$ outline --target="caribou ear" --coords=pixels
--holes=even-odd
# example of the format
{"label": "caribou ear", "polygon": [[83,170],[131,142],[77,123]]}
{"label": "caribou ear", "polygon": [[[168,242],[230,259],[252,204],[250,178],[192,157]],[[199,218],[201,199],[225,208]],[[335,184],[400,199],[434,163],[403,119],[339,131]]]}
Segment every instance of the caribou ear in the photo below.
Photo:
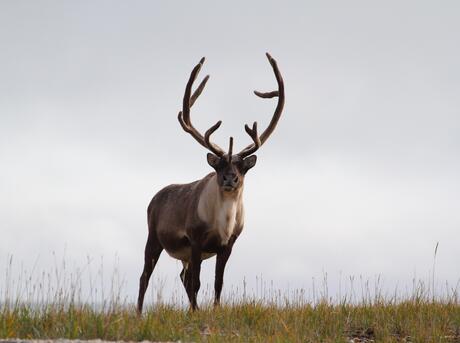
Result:
{"label": "caribou ear", "polygon": [[242,171],[244,175],[249,169],[250,169],[255,166],[257,160],[257,156],[255,155],[251,155],[243,160],[243,169]]}
{"label": "caribou ear", "polygon": [[220,159],[220,158],[215,155],[211,153],[208,153],[207,156],[207,161],[209,165],[215,169],[216,169],[219,163]]}

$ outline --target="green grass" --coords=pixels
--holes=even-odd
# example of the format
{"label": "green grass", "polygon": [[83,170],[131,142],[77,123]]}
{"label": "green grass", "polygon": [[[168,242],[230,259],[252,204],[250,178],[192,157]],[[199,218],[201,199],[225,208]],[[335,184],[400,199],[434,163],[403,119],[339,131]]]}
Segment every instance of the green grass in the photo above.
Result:
{"label": "green grass", "polygon": [[[243,288],[226,295],[222,306],[215,308],[208,303],[212,296],[209,290],[201,291],[202,307],[199,311],[190,312],[177,296],[170,301],[160,300],[146,307],[142,316],[138,316],[132,301],[123,299],[117,272],[107,273],[113,277],[109,287],[104,287],[102,267],[96,278],[89,276],[89,287],[83,287],[82,269],[70,271],[65,264],[56,265],[54,270],[37,274],[21,270],[14,274],[12,259],[8,260],[4,281],[0,278],[0,338],[44,339],[53,338],[84,339],[96,339],[134,341],[150,340],[154,341],[211,342],[351,342],[449,342],[460,342],[460,304],[457,294],[457,287],[453,289],[447,287],[442,296],[434,296],[434,271],[429,282],[414,282],[410,293],[394,292],[391,296],[381,290],[378,279],[375,288],[361,280],[360,296],[353,289],[354,279],[350,278],[350,292],[333,300],[328,294],[326,275],[321,288],[309,298],[307,289],[288,294],[270,288],[256,295],[248,295],[245,282]],[[156,298],[162,299],[159,293]]]}
{"label": "green grass", "polygon": [[51,338],[125,340],[183,341],[236,342],[349,342],[352,337],[383,342],[460,342],[460,307],[457,301],[435,302],[419,299],[413,299],[397,303],[380,302],[356,305],[320,303],[314,306],[310,305],[297,306],[291,305],[280,307],[251,302],[222,306],[218,308],[207,307],[195,312],[173,306],[162,305],[147,309],[142,317],[138,317],[133,306],[112,306],[98,310],[88,305],[73,305],[51,304],[37,308],[18,303],[12,307],[3,305],[0,310],[0,338]]}

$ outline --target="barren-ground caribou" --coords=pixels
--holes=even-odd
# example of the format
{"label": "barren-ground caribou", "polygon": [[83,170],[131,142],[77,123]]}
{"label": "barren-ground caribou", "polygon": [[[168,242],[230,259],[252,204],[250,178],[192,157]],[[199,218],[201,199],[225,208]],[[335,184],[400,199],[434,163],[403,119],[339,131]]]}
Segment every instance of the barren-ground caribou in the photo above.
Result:
{"label": "barren-ground caribou", "polygon": [[185,288],[193,310],[197,309],[197,294],[200,287],[200,270],[202,260],[216,255],[215,284],[215,293],[214,304],[219,305],[225,266],[236,240],[242,231],[244,223],[244,213],[242,196],[244,177],[247,171],[255,165],[257,157],[253,155],[265,142],[274,130],[282,113],[285,98],[283,80],[275,60],[267,53],[266,55],[273,69],[278,85],[278,90],[266,93],[255,91],[256,95],[262,98],[278,97],[278,102],[272,118],[266,130],[259,136],[256,122],[250,127],[245,124],[245,130],[254,142],[237,154],[233,154],[233,138],[230,136],[229,149],[227,153],[218,146],[210,141],[210,137],[223,122],[219,121],[202,135],[193,125],[190,119],[190,109],[204,88],[209,76],[205,77],[193,94],[191,92],[192,86],[204,62],[204,57],[193,69],[186,86],[182,110],[177,116],[182,128],[204,147],[211,151],[207,156],[207,162],[215,171],[200,180],[187,184],[173,184],[162,189],[152,199],[148,207],[148,237],[145,249],[145,264],[140,279],[138,302],[138,312],[142,312],[144,297],[150,277],[163,249],[171,256],[182,261],[183,267],[180,277]]}

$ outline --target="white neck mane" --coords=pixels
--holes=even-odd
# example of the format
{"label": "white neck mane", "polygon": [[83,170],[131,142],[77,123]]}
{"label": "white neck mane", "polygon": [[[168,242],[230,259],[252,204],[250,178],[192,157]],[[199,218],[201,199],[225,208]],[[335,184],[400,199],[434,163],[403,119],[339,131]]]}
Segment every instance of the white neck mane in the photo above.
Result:
{"label": "white neck mane", "polygon": [[233,233],[237,219],[238,211],[242,211],[242,188],[231,194],[225,194],[220,191],[217,181],[217,176],[215,175],[209,179],[200,196],[198,207],[198,215],[200,219],[208,224],[212,231],[217,231],[221,239],[223,245],[227,244],[229,239]]}

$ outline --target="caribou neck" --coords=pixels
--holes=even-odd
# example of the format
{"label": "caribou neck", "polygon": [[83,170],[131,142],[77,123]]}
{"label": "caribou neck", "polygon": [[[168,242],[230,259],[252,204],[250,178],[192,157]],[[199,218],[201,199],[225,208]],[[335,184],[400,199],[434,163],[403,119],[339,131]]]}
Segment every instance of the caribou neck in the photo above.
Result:
{"label": "caribou neck", "polygon": [[226,245],[233,233],[236,224],[243,224],[243,202],[242,200],[243,186],[242,186],[233,192],[223,192],[219,187],[217,181],[217,177],[215,174],[210,178],[209,178],[200,196],[198,204],[198,217],[207,224],[210,231],[214,231],[220,236],[222,245]]}

